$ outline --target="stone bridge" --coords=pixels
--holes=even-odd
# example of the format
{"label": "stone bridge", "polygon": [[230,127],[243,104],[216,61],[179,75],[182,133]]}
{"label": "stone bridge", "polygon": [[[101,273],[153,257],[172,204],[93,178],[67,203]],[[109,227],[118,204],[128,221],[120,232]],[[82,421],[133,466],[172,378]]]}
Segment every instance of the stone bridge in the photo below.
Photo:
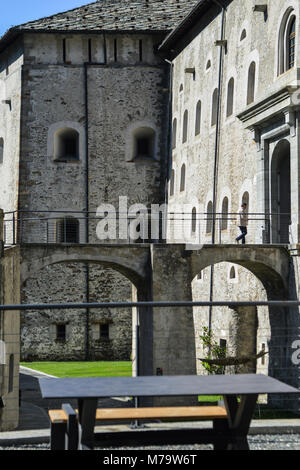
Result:
{"label": "stone bridge", "polygon": [[[129,279],[136,286],[136,300],[171,301],[192,301],[191,282],[195,276],[208,266],[223,262],[237,263],[251,271],[264,285],[269,300],[295,298],[291,290],[291,258],[287,247],[280,245],[205,245],[200,249],[190,250],[184,245],[163,244],[143,245],[116,245],[112,244],[92,245],[47,245],[28,244],[20,246],[21,266],[21,283],[42,269],[52,264],[73,262],[88,263],[98,263],[117,270]],[[155,374],[157,368],[162,368],[165,374],[194,374],[196,369],[195,356],[193,311],[190,307],[171,308],[173,307],[153,308],[140,308],[138,314],[140,325],[140,356],[139,371],[141,375]],[[269,311],[271,327],[280,328],[285,321],[286,310],[277,308]]]}

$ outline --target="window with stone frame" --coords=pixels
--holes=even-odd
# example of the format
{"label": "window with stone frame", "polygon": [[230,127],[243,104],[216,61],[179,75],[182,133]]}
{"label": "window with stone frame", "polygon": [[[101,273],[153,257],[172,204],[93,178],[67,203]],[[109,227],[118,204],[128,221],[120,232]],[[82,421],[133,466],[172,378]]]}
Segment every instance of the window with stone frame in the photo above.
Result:
{"label": "window with stone frame", "polygon": [[54,160],[59,162],[78,161],[80,157],[79,152],[79,133],[75,129],[67,128],[58,130],[55,134],[54,139]]}
{"label": "window with stone frame", "polygon": [[211,120],[211,126],[215,126],[217,124],[218,110],[218,97],[219,93],[218,88],[216,88],[213,93],[212,97],[212,101]]}
{"label": "window with stone frame", "polygon": [[199,135],[201,130],[201,101],[199,100],[196,107],[196,111],[195,128],[195,136]]}
{"label": "window with stone frame", "polygon": [[178,119],[174,118],[172,128],[172,149],[174,150],[176,148],[177,142],[177,120]]}
{"label": "window with stone frame", "polygon": [[291,69],[295,66],[296,40],[296,18],[294,9],[291,6],[286,12],[282,20],[279,32],[278,45],[278,75],[280,75]]}
{"label": "window with stone frame", "polygon": [[70,217],[65,217],[56,221],[56,243],[66,243],[75,244],[79,243],[79,236],[80,238],[79,229],[80,227],[79,222],[76,218]]}
{"label": "window with stone frame", "polygon": [[184,163],[181,168],[181,172],[180,185],[180,192],[183,192],[185,190],[186,174],[186,166]]}
{"label": "window with stone frame", "polygon": [[227,103],[226,116],[228,117],[232,116],[233,112],[234,100],[234,79],[233,77],[229,80],[227,90]]}
{"label": "window with stone frame", "polygon": [[65,342],[66,340],[66,324],[64,323],[60,324],[57,324],[56,327],[56,340],[58,341]]}
{"label": "window with stone frame", "polygon": [[256,63],[253,61],[250,65],[248,71],[248,76],[247,95],[247,105],[248,105],[254,102],[255,96],[256,73]]}
{"label": "window with stone frame", "polygon": [[173,196],[175,191],[175,171],[173,168],[171,172],[170,185],[170,196]]}
{"label": "window with stone frame", "polygon": [[141,127],[136,129],[133,133],[133,160],[146,159],[155,159],[156,157],[155,152],[156,154],[156,134],[155,130],[149,127]]}

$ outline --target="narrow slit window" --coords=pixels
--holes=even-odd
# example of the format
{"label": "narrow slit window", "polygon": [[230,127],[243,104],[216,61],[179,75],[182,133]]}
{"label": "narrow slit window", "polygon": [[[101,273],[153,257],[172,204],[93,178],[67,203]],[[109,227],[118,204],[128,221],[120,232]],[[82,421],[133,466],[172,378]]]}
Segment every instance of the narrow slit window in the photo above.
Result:
{"label": "narrow slit window", "polygon": [[88,62],[91,63],[92,61],[92,39],[89,39],[88,42]]}
{"label": "narrow slit window", "polygon": [[0,138],[0,164],[3,164],[4,158],[4,142],[3,138]]}
{"label": "narrow slit window", "polygon": [[180,192],[183,192],[185,189],[186,173],[186,167],[184,163],[181,168],[181,172],[180,187]]}
{"label": "narrow slit window", "polygon": [[143,40],[140,39],[139,42],[139,61],[142,62],[143,62]]}
{"label": "narrow slit window", "polygon": [[222,208],[221,225],[221,230],[227,230],[228,228],[228,199],[226,196],[223,200],[222,204]]}
{"label": "narrow slit window", "polygon": [[212,106],[211,121],[211,125],[213,126],[217,124],[218,108],[218,89],[216,88],[213,93],[212,100]]}
{"label": "narrow slit window", "polygon": [[175,171],[173,168],[171,172],[170,185],[170,196],[173,196],[174,195],[175,185]]}
{"label": "narrow slit window", "polygon": [[117,39],[114,39],[114,61],[117,62],[118,60],[118,44]]}
{"label": "narrow slit window", "polygon": [[247,99],[247,105],[248,105],[254,102],[255,95],[255,91],[256,71],[256,63],[254,62],[252,62],[249,68],[248,75],[248,80]]}
{"label": "narrow slit window", "polygon": [[234,93],[234,78],[231,78],[228,83],[227,96],[227,109],[226,116],[229,117],[233,114]]}
{"label": "narrow slit window", "polygon": [[175,117],[173,121],[172,132],[172,149],[174,150],[176,148],[177,142],[177,120]]}
{"label": "narrow slit window", "polygon": [[295,17],[293,17],[292,21],[291,21],[288,33],[288,69],[290,69],[294,67],[295,63],[295,48],[296,32],[296,28],[295,30],[296,24]]}
{"label": "narrow slit window", "polygon": [[188,112],[187,109],[184,113],[183,120],[183,126],[182,143],[183,143],[187,142],[188,128]]}
{"label": "narrow slit window", "polygon": [[63,63],[66,63],[67,59],[66,46],[66,41],[65,37],[62,41],[62,49]]}
{"label": "narrow slit window", "polygon": [[192,211],[192,234],[195,234],[196,233],[197,225],[197,213],[196,208],[193,208]]}
{"label": "narrow slit window", "polygon": [[207,220],[206,225],[206,233],[208,234],[212,232],[213,220],[213,203],[210,201],[207,206],[207,212],[206,216]]}
{"label": "narrow slit window", "polygon": [[200,134],[201,126],[201,101],[199,100],[196,107],[196,111],[195,128],[195,134],[196,136]]}

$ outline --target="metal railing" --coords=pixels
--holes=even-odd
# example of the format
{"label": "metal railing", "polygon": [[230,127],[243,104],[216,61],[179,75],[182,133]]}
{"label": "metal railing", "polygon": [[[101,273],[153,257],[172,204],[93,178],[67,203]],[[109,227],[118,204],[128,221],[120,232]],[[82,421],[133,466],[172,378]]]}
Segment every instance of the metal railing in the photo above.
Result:
{"label": "metal railing", "polygon": [[[240,213],[193,213],[165,212],[153,213],[149,211],[134,216],[117,212],[111,215],[104,216],[97,216],[97,212],[71,211],[61,211],[13,211],[4,213],[4,242],[5,246],[30,243],[47,244],[74,244],[79,243],[83,244],[118,243],[134,244],[139,243],[161,243],[226,244],[236,243],[236,238],[242,234],[240,227]],[[291,214],[278,214],[248,213],[245,242],[249,244],[287,244],[292,243],[291,225]],[[244,243],[242,237],[239,243]]]}

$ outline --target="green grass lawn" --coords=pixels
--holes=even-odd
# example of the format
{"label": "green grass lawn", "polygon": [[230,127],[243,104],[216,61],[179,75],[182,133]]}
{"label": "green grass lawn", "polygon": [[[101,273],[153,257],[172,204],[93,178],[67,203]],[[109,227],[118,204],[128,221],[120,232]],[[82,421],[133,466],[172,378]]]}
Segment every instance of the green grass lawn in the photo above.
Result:
{"label": "green grass lawn", "polygon": [[98,361],[96,362],[25,362],[21,363],[20,365],[51,375],[58,377],[82,377],[117,376],[132,376],[132,361]]}

